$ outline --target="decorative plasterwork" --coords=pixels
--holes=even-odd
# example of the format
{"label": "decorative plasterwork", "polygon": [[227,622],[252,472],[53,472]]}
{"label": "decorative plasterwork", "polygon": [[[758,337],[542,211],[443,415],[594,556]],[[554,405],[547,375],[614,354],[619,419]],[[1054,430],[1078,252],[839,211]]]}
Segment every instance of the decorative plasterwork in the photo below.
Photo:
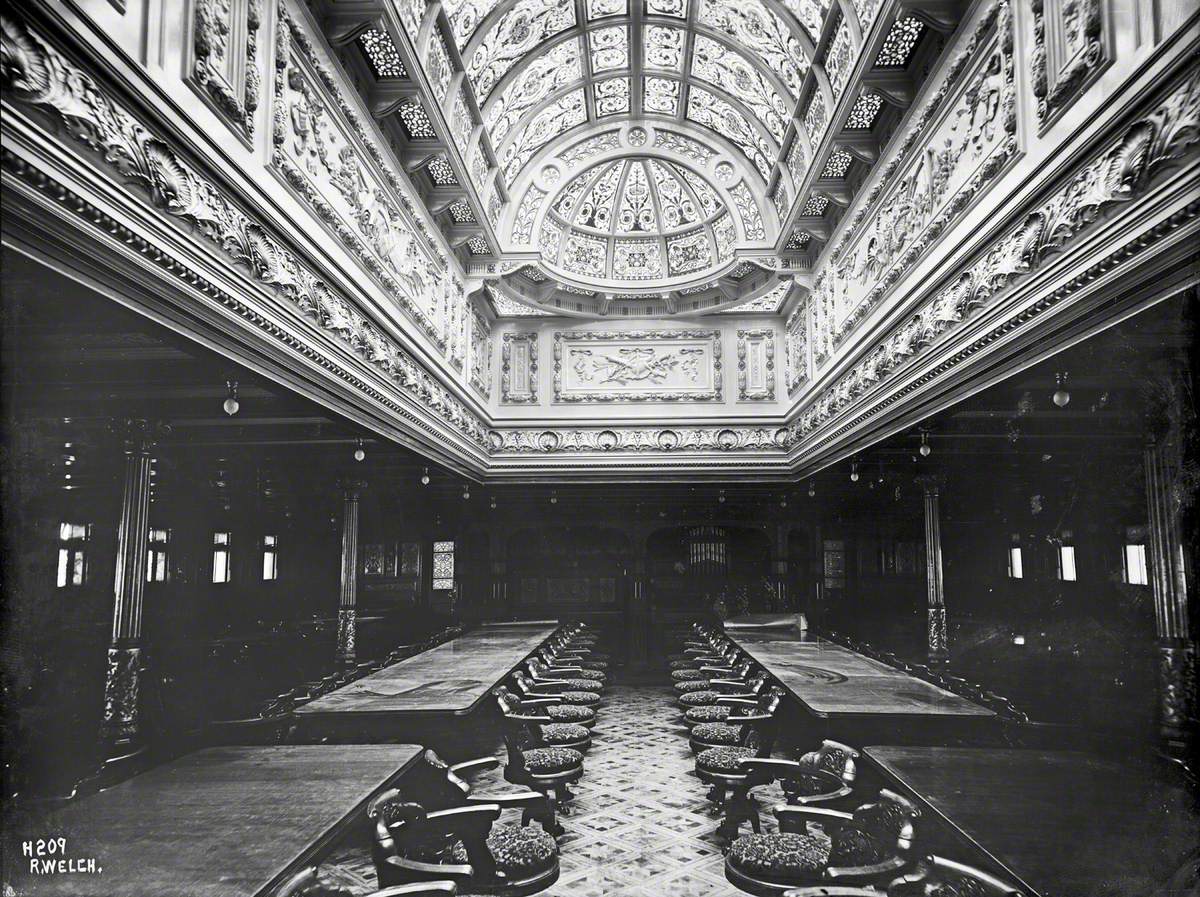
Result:
{"label": "decorative plasterwork", "polygon": [[[913,359],[926,353],[944,336],[993,306],[1006,287],[1037,270],[1048,258],[1064,249],[1075,236],[1116,206],[1137,198],[1160,170],[1200,142],[1200,70],[1193,68],[1184,81],[1150,112],[1130,126],[1114,144],[1078,172],[958,276],[923,301],[920,307],[853,367],[822,391],[800,417],[800,433],[803,438],[827,423],[870,390],[896,377]],[[1043,301],[1046,309],[1070,293],[1062,291]]]}
{"label": "decorative plasterwork", "polygon": [[439,347],[445,349],[465,295],[446,296],[450,282],[447,259],[435,242],[420,233],[415,216],[402,205],[408,191],[370,149],[373,145],[340,93],[340,88],[329,67],[284,3],[280,3],[277,37],[272,162],[289,185],[308,203],[317,217],[333,229],[342,242]]}
{"label": "decorative plasterwork", "polygon": [[[66,134],[87,149],[131,190],[143,191],[152,206],[191,229],[243,268],[254,280],[277,289],[279,297],[301,313],[317,330],[341,349],[371,365],[413,402],[423,406],[481,448],[487,444],[485,423],[440,385],[411,355],[296,256],[260,221],[246,214],[224,195],[221,188],[175,151],[171,145],[104,92],[93,78],[14,18],[2,16],[0,76],[13,101],[45,112],[62,125]],[[245,306],[243,302],[206,281],[95,209],[88,218],[111,231],[195,288],[217,298],[290,347],[319,360],[375,400],[398,412],[402,405],[324,357],[321,352]],[[15,166],[19,161],[6,154],[6,165]]]}
{"label": "decorative plasterwork", "polygon": [[1078,96],[1090,80],[1101,72],[1108,61],[1104,35],[1103,0],[1031,0],[1034,22],[1034,47],[1030,63],[1033,75],[1033,91],[1037,101],[1038,118],[1043,128]]}
{"label": "decorative plasterwork", "polygon": [[481,396],[486,397],[490,394],[491,382],[491,343],[487,321],[473,308],[469,319],[470,327],[470,358],[469,379],[471,384]]}
{"label": "decorative plasterwork", "polygon": [[554,400],[560,402],[648,402],[719,401],[722,396],[722,355],[720,330],[645,330],[641,331],[561,331],[554,334]]}
{"label": "decorative plasterwork", "polygon": [[737,335],[738,381],[738,397],[740,401],[772,401],[775,396],[775,332],[773,328],[739,329]]}
{"label": "decorative plasterwork", "polygon": [[501,375],[501,399],[502,403],[521,404],[536,404],[538,400],[538,334],[535,332],[503,333],[502,344]]}
{"label": "decorative plasterwork", "polygon": [[240,137],[247,139],[252,136],[260,97],[261,73],[258,60],[258,36],[262,21],[263,0],[197,0],[193,20],[193,62],[191,78],[202,94],[211,101]]}
{"label": "decorative plasterwork", "polygon": [[568,453],[646,453],[729,452],[784,453],[793,440],[788,427],[711,426],[698,426],[524,429],[508,428],[493,430],[490,435],[489,449],[494,456]]}
{"label": "decorative plasterwork", "polygon": [[785,327],[785,369],[784,374],[785,386],[789,396],[798,392],[809,380],[808,338],[809,320],[809,301],[806,297],[796,308],[787,320]]}
{"label": "decorative plasterwork", "polygon": [[1003,0],[988,12],[948,71],[940,89],[925,104],[892,161],[877,176],[876,185],[840,237],[816,279],[812,303],[814,331],[811,335],[814,358],[820,362],[829,356],[939,237],[963,215],[975,199],[1017,155],[1018,143],[1011,14],[1007,0]]}

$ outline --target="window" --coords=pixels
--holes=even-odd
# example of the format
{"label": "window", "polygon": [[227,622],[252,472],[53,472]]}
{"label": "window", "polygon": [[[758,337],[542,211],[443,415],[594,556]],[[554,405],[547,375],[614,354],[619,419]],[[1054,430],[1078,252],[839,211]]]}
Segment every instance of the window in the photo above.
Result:
{"label": "window", "polygon": [[277,579],[277,535],[264,535],[262,545],[262,580],[267,581],[273,581]]}
{"label": "window", "polygon": [[56,583],[58,588],[84,585],[87,571],[86,550],[91,533],[91,524],[76,524],[64,522],[60,524],[57,575]]}
{"label": "window", "polygon": [[1148,570],[1145,545],[1141,543],[1125,544],[1123,555],[1123,570],[1124,580],[1127,584],[1138,585],[1148,585]]}
{"label": "window", "polygon": [[217,584],[229,583],[231,579],[230,533],[226,531],[213,532],[212,575],[212,583]]}
{"label": "window", "polygon": [[1058,552],[1058,578],[1063,581],[1077,581],[1075,557],[1075,548],[1071,545],[1060,545]]}
{"label": "window", "polygon": [[166,582],[168,577],[168,547],[170,534],[169,530],[151,528],[149,532],[149,539],[147,555],[147,582]]}
{"label": "window", "polygon": [[1008,554],[1008,574],[1009,578],[1019,579],[1023,577],[1023,572],[1022,549],[1018,546],[1009,547]]}
{"label": "window", "polygon": [[449,590],[454,588],[454,555],[455,543],[451,541],[441,541],[433,543],[433,590]]}

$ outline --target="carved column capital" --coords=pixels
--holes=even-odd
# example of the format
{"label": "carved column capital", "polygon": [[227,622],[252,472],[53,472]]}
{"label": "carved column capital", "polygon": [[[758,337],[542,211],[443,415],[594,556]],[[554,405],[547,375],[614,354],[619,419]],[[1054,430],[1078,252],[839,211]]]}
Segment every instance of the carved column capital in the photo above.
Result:
{"label": "carved column capital", "polygon": [[945,474],[940,472],[930,472],[921,474],[914,477],[914,482],[922,488],[926,494],[938,494],[945,489],[947,479]]}
{"label": "carved column capital", "polygon": [[344,478],[338,481],[338,486],[341,490],[344,499],[348,501],[358,500],[363,492],[368,488],[368,483],[365,479],[357,478]]}
{"label": "carved column capital", "polygon": [[162,421],[139,418],[119,418],[109,421],[108,428],[121,442],[125,453],[147,455],[153,451],[159,441],[171,433],[171,427]]}

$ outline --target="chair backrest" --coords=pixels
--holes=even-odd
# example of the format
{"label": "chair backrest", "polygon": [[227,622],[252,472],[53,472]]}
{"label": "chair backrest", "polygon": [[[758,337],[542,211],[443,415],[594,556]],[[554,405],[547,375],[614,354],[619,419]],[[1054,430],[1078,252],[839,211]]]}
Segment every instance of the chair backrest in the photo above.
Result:
{"label": "chair backrest", "polygon": [[857,772],[855,760],[860,756],[856,750],[844,744],[830,740],[824,740],[819,749],[802,755],[799,762],[839,777],[845,784],[850,785],[855,781]]}
{"label": "chair backrest", "polygon": [[915,836],[915,821],[921,814],[919,809],[906,798],[887,789],[880,789],[877,802],[860,805],[853,813],[854,822],[857,827],[877,840],[880,844],[894,845],[899,852],[904,853],[911,849]]}
{"label": "chair backrest", "polygon": [[523,670],[516,670],[513,674],[513,680],[522,693],[528,695],[535,687],[535,685],[530,677]]}
{"label": "chair backrest", "polygon": [[494,689],[492,693],[496,698],[501,711],[506,715],[519,711],[521,707],[521,700],[505,686],[501,685]]}

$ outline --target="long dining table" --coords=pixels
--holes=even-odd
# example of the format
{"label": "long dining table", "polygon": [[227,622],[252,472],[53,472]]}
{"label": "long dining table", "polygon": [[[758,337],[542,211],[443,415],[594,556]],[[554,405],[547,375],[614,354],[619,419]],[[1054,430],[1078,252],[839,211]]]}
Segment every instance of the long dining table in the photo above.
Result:
{"label": "long dining table", "polygon": [[926,825],[937,819],[959,840],[955,850],[976,850],[983,861],[1036,897],[1113,897],[1182,894],[1167,883],[1181,870],[1200,830],[1200,813],[1187,791],[1150,774],[1142,767],[1081,752],[984,747],[900,746],[866,746],[862,754],[888,787],[908,795],[925,811]]}
{"label": "long dining table", "polygon": [[5,885],[23,897],[54,895],[121,897],[258,897],[271,894],[282,882],[317,859],[323,850],[362,819],[368,800],[402,776],[420,756],[421,747],[413,744],[359,745],[352,750],[328,745],[215,747],[191,753],[56,810],[28,812],[5,820]]}
{"label": "long dining table", "polygon": [[793,629],[789,630],[737,630],[726,633],[741,649],[778,681],[827,734],[847,738],[879,737],[888,734],[902,741],[936,739],[992,722],[996,716],[991,710],[926,681],[819,636]]}
{"label": "long dining table", "polygon": [[558,630],[558,621],[537,621],[524,624],[514,623],[481,626],[464,635],[359,679],[297,708],[298,737],[405,738],[438,747],[470,735],[462,719],[475,714],[493,689]]}

